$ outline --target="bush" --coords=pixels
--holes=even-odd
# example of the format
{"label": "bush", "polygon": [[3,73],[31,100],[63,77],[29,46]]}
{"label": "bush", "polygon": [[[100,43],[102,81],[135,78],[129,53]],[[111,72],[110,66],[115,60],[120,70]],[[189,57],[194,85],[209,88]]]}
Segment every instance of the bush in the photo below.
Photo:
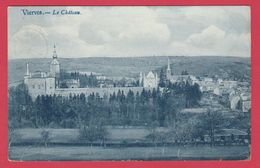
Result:
{"label": "bush", "polygon": [[15,129],[11,128],[9,128],[8,133],[8,147],[10,148],[13,142],[14,142],[20,139],[21,138],[21,134],[18,133]]}
{"label": "bush", "polygon": [[89,141],[91,143],[95,141],[101,140],[103,143],[106,139],[108,134],[107,129],[103,126],[98,126],[94,125],[90,126],[84,126],[86,125],[82,126],[79,130],[79,139],[82,141]]}
{"label": "bush", "polygon": [[60,128],[60,125],[55,122],[51,121],[53,122],[50,122],[48,126],[50,127],[48,128]]}
{"label": "bush", "polygon": [[48,144],[48,143],[50,140],[50,132],[48,130],[44,130],[42,131],[41,132],[41,137],[43,142],[45,146],[46,148]]}
{"label": "bush", "polygon": [[62,120],[60,124],[62,128],[76,128],[77,124],[76,124],[75,120],[71,119],[64,119],[66,120]]}

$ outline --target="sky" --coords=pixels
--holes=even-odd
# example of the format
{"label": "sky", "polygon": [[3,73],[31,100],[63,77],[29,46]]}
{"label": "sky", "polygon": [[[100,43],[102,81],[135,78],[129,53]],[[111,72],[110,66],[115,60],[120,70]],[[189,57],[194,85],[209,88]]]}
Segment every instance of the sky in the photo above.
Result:
{"label": "sky", "polygon": [[[24,58],[51,58],[55,43],[58,57],[67,58],[90,57],[130,57],[151,56],[227,56],[250,57],[251,39],[251,26],[250,7],[244,6],[206,6],[168,7],[164,6],[160,7],[147,7],[142,7],[9,7],[8,12],[8,43],[9,59]],[[57,11],[64,10],[79,11],[81,15],[24,15],[21,9],[44,11]]]}

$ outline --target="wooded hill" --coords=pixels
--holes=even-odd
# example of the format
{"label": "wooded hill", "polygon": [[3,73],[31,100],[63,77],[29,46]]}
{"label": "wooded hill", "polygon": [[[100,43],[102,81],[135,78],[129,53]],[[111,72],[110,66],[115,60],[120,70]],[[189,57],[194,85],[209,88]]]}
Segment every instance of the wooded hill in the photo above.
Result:
{"label": "wooded hill", "polygon": [[[66,70],[76,70],[101,73],[107,76],[120,77],[138,77],[140,72],[147,72],[151,70],[155,70],[159,72],[161,68],[166,68],[167,64],[168,57],[164,56],[149,56],[145,57],[129,57],[125,58],[101,57],[79,58],[58,58],[61,65],[61,69]],[[198,56],[194,57],[178,56],[172,56],[168,58],[170,58],[171,66],[173,74],[181,74],[182,71],[187,70],[189,74],[197,76],[210,76],[217,75],[222,78],[227,79],[243,80],[250,81],[250,77],[251,65],[250,58],[232,57],[208,56]],[[43,59],[13,59],[8,61],[8,72],[9,84],[18,81],[23,80],[23,77],[26,71],[26,62],[30,62],[30,71],[34,72],[37,71],[49,71],[49,66],[51,59],[41,58]]]}

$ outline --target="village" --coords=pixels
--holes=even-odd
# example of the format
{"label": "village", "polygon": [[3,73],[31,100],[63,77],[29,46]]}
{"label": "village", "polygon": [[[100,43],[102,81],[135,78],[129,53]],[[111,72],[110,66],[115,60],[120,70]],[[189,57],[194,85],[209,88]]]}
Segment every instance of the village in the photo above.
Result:
{"label": "village", "polygon": [[[141,92],[143,88],[147,90],[158,89],[163,90],[163,86],[160,86],[160,81],[167,83],[176,83],[187,82],[193,85],[198,84],[201,92],[211,96],[211,100],[213,97],[224,100],[226,101],[221,103],[227,108],[234,110],[239,110],[242,112],[250,112],[251,108],[251,90],[249,82],[245,81],[224,80],[216,76],[212,77],[191,76],[187,71],[183,71],[183,73],[178,75],[173,75],[174,68],[172,69],[170,60],[168,59],[167,69],[159,74],[154,71],[150,71],[146,74],[141,71],[139,77],[134,78],[120,77],[108,77],[99,73],[82,71],[77,70],[73,71],[66,71],[62,73],[56,51],[56,47],[54,44],[53,59],[50,65],[50,72],[30,72],[29,67],[29,63],[27,63],[27,70],[24,79],[24,83],[27,85],[29,93],[34,100],[37,96],[44,95],[57,95],[66,96],[83,93],[87,95],[98,92],[102,97],[107,96],[119,90],[124,90],[126,94],[129,90],[133,90],[135,92]],[[95,80],[94,83],[90,84],[81,85],[82,81],[80,81],[79,76],[88,76]]]}
{"label": "village", "polygon": [[[224,80],[217,77],[194,76],[185,71],[177,75],[175,73],[169,57],[167,65],[158,72],[153,70],[146,73],[142,72],[136,78],[122,77],[109,77],[100,73],[81,71],[65,71],[61,69],[55,45],[49,72],[35,72],[29,68],[30,64],[26,62],[26,71],[23,83],[15,89],[9,91],[9,112],[17,117],[10,120],[9,124],[12,129],[10,136],[9,147],[14,148],[18,145],[27,144],[45,144],[45,147],[52,145],[70,144],[88,146],[118,147],[145,146],[157,146],[164,151],[164,146],[194,145],[211,146],[246,146],[250,144],[250,118],[251,108],[250,83],[244,81]],[[26,89],[18,94],[14,92],[22,89]],[[26,96],[22,98],[16,95]]]}

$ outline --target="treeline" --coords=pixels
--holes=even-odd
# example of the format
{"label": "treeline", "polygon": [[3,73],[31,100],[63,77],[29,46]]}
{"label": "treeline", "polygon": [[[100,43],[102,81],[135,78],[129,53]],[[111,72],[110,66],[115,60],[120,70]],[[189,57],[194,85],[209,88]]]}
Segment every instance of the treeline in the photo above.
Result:
{"label": "treeline", "polygon": [[94,122],[101,122],[105,125],[121,125],[144,126],[148,126],[157,121],[159,126],[167,126],[175,122],[176,114],[183,108],[196,106],[201,97],[198,85],[190,85],[187,83],[182,83],[178,84],[172,84],[167,88],[162,91],[158,89],[148,90],[144,90],[135,94],[131,89],[127,94],[120,90],[116,93],[102,97],[97,93],[93,93],[87,96],[85,94],[75,95],[70,95],[69,97],[42,95],[44,96],[38,96],[34,102],[32,100],[25,85],[23,84],[9,90],[9,124],[15,127],[32,127],[36,128],[41,127],[66,128],[78,128],[84,125],[88,125]]}
{"label": "treeline", "polygon": [[60,82],[61,80],[60,87],[62,88],[66,88],[68,87],[66,83],[66,80],[69,79],[75,79],[75,80],[79,79],[80,83],[80,86],[81,88],[86,87],[97,87],[98,85],[98,80],[95,75],[92,74],[92,73],[89,75],[84,74],[84,75],[77,72],[73,72],[69,73],[62,71],[60,77]]}
{"label": "treeline", "polygon": [[60,83],[59,87],[62,88],[68,88],[68,86],[66,82],[66,80],[72,79],[81,81],[80,82],[80,88],[85,88],[87,87],[92,88],[104,86],[115,87],[125,87],[129,86],[134,87],[139,86],[139,81],[129,81],[125,78],[120,79],[116,80],[108,79],[104,78],[102,79],[98,79],[96,75],[91,73],[90,74],[90,75],[85,74],[81,74],[78,72],[72,72],[70,73],[62,71],[60,77]]}

